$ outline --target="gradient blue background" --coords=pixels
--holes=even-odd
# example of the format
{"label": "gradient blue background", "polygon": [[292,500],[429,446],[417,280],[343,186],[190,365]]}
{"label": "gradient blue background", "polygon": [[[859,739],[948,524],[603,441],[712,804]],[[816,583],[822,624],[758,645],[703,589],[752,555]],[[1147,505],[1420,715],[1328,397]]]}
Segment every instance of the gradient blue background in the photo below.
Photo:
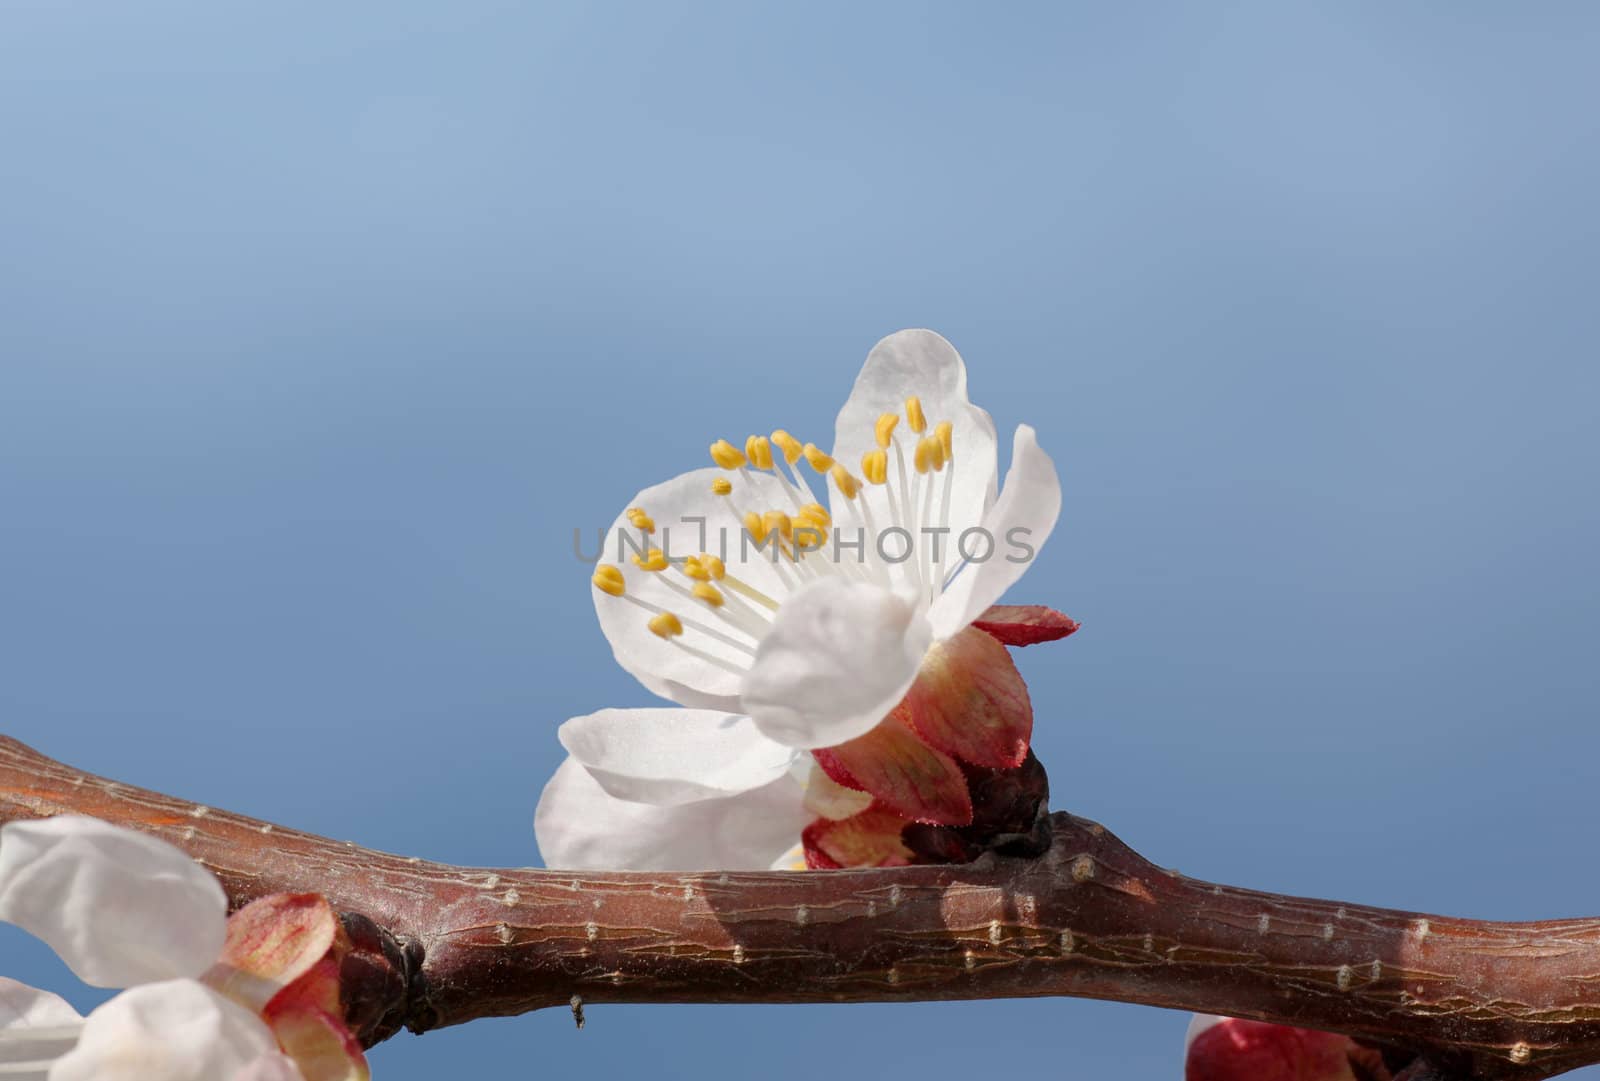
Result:
{"label": "gradient blue background", "polygon": [[[638,487],[702,461],[709,439],[782,425],[822,440],[869,345],[904,325],[939,328],[967,355],[974,395],[1006,429],[1031,421],[1064,472],[1063,524],[1013,599],[1058,605],[1085,622],[1079,637],[1023,655],[1057,806],[1101,819],[1157,861],[1237,884],[1479,917],[1600,914],[1595,858],[1600,517],[1595,498],[1600,9],[1585,3],[1098,5],[1066,4],[99,4],[6,0],[0,18],[0,729],[86,769],[372,846],[465,863],[533,863],[532,811],[568,715],[650,699],[610,662],[570,531],[604,524]],[[372,1055],[380,1081],[474,1070],[509,1076],[1178,1078],[1183,1015],[1129,1006],[1047,1000],[934,1006],[593,1008],[581,1034],[563,1011],[395,1040]],[[44,949],[4,929],[0,968],[32,982],[75,987]]]}

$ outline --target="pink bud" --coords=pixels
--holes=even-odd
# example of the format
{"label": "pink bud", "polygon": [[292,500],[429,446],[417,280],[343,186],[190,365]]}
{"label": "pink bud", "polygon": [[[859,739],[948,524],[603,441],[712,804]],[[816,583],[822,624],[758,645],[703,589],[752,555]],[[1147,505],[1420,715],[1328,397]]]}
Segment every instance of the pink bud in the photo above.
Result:
{"label": "pink bud", "polygon": [[1185,1081],[1392,1081],[1379,1052],[1342,1035],[1253,1021],[1196,1014],[1188,1030]]}

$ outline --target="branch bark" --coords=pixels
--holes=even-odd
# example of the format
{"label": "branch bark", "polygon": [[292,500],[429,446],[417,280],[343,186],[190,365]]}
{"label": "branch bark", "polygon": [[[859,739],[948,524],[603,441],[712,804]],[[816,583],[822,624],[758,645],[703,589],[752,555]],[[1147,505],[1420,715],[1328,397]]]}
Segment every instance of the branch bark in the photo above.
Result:
{"label": "branch bark", "polygon": [[343,913],[360,946],[343,973],[352,1020],[371,1043],[405,1027],[418,1031],[575,1002],[846,1002],[1078,996],[1229,1015],[1334,1031],[1422,1054],[1450,1078],[1533,1080],[1600,1061],[1600,918],[1512,923],[1465,920],[1270,894],[1203,882],[1155,867],[1098,824],[1063,813],[1052,816],[1053,846],[1037,860],[984,857],[973,864],[888,870],[787,873],[601,873],[455,867],[380,853],[90,776],[0,736],[0,820],[83,813],[154,833],[188,851],[219,876],[236,906],[277,890],[320,891]]}

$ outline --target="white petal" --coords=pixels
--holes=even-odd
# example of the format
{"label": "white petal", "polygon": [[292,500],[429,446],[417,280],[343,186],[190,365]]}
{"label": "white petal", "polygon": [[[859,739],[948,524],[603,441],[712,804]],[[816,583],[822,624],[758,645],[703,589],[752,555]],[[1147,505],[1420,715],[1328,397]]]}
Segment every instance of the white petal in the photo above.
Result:
{"label": "white petal", "polygon": [[[903,330],[884,338],[871,350],[849,396],[836,419],[834,457],[859,476],[862,454],[876,448],[874,425],[880,414],[893,413],[902,416],[896,435],[910,462],[916,436],[909,431],[904,414],[905,399],[914,395],[920,397],[929,430],[946,419],[952,423],[953,476],[948,523],[953,535],[980,522],[995,498],[997,475],[997,438],[990,414],[968,401],[966,369],[960,355],[948,341],[931,330]],[[845,516],[836,499],[833,508],[836,519]],[[881,493],[882,489],[867,485],[867,492]],[[888,520],[878,521],[880,528],[888,527]]]}
{"label": "white petal", "polygon": [[232,1081],[304,1081],[303,1076],[293,1060],[277,1051],[264,1055],[243,1067],[232,1079]]}
{"label": "white petal", "polygon": [[[655,522],[655,532],[646,536],[630,524],[626,511],[618,516],[605,535],[599,562],[621,568],[629,596],[674,612],[687,622],[690,618],[752,647],[756,641],[700,602],[672,589],[668,583],[686,587],[694,583],[675,569],[646,573],[631,560],[643,548],[658,547],[676,561],[707,550],[723,559],[731,574],[769,597],[782,597],[785,588],[771,565],[771,547],[761,552],[743,543],[742,523],[733,508],[757,511],[789,507],[784,489],[774,476],[753,471],[735,473],[709,468],[688,472],[638,493],[627,506],[642,508]],[[625,597],[615,597],[591,586],[598,619],[619,664],[652,691],[688,707],[734,710],[743,669],[749,664],[750,652],[694,631],[667,641],[648,629],[651,612]],[[711,493],[712,480],[722,476],[732,480],[734,495],[724,498]],[[721,664],[706,660],[702,653],[721,659]]]}
{"label": "white petal", "polygon": [[257,1016],[194,980],[174,980],[140,986],[121,993],[90,1013],[76,1048],[57,1062],[49,1073],[50,1081],[215,1081],[233,1076],[261,1056],[277,1049],[272,1033]]}
{"label": "white petal", "polygon": [[714,711],[679,709],[609,709],[567,721],[558,732],[562,744],[610,794],[620,799],[663,805],[672,805],[731,795],[766,785],[787,772],[795,753],[761,734],[748,717]]}
{"label": "white petal", "polygon": [[578,761],[568,757],[544,789],[535,818],[536,838],[547,867],[583,870],[765,870],[796,842],[809,817],[802,808],[803,788],[786,774],[761,788],[730,797],[668,807],[619,800],[609,795]]}
{"label": "white petal", "polygon": [[115,987],[202,973],[217,959],[225,939],[227,898],[215,877],[174,846],[144,834],[78,815],[12,823],[0,828],[0,920],[10,921],[44,940],[82,980],[94,986]]}
{"label": "white petal", "polygon": [[[982,524],[994,544],[987,560],[967,564],[933,606],[930,614],[935,636],[941,640],[956,634],[1002,597],[1008,587],[1021,577],[1049,536],[1061,510],[1060,483],[1052,460],[1037,444],[1034,429],[1024,424],[1016,430],[1011,463],[1002,492]],[[969,550],[982,552],[983,542],[975,542]]]}
{"label": "white petal", "polygon": [[0,1075],[11,1081],[43,1081],[52,1062],[73,1048],[82,1027],[82,1019],[75,1009],[57,995],[0,976]]}
{"label": "white petal", "polygon": [[763,734],[788,746],[807,749],[832,746],[864,734],[886,717],[912,684],[932,638],[928,621],[916,605],[881,587],[840,579],[826,579],[804,587],[783,604],[745,682],[741,703]]}
{"label": "white petal", "polygon": [[72,1027],[82,1021],[81,1015],[64,999],[53,993],[32,987],[12,979],[0,975],[0,1031],[19,1031],[30,1028]]}

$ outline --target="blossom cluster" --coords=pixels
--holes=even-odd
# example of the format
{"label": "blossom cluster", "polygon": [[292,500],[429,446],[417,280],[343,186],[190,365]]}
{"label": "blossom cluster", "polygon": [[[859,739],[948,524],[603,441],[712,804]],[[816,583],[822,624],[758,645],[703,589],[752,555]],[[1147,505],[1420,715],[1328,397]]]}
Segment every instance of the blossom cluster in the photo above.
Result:
{"label": "blossom cluster", "polygon": [[326,900],[314,894],[275,894],[258,899],[229,916],[227,899],[218,880],[179,849],[150,836],[87,817],[61,816],[0,826],[0,920],[15,924],[46,942],[79,978],[93,987],[123,989],[84,1018],[61,996],[0,976],[0,1076],[25,1081],[365,1081],[369,1073],[360,1046],[343,1021],[338,964],[350,944]]}
{"label": "blossom cluster", "polygon": [[[545,788],[536,817],[537,838],[548,866],[605,869],[749,869],[899,865],[926,855],[906,843],[905,828],[967,829],[983,812],[973,802],[978,779],[1027,764],[1034,716],[1027,689],[1006,647],[1063,638],[1078,625],[1050,608],[997,605],[1051,533],[1062,505],[1056,469],[1026,424],[1017,428],[1004,487],[999,486],[996,431],[987,412],[968,401],[965,364],[949,342],[928,330],[905,330],[873,348],[837,419],[830,451],[781,429],[710,444],[711,467],[684,473],[636,493],[605,534],[632,537],[629,557],[595,567],[592,582],[598,620],[620,666],[680,708],[608,709],[567,721],[559,735],[569,757]],[[699,536],[752,541],[679,555],[671,541]],[[1001,557],[969,540],[1006,537],[1016,549]],[[842,533],[875,539],[849,549],[822,540]]]}

